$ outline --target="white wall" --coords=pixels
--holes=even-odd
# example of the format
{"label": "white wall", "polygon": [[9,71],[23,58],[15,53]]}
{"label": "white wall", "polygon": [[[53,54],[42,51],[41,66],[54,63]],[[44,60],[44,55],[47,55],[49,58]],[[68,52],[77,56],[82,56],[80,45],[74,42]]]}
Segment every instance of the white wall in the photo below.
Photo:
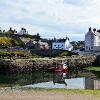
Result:
{"label": "white wall", "polygon": [[20,35],[23,35],[23,31],[21,31],[17,33]]}
{"label": "white wall", "polygon": [[96,32],[89,31],[85,36],[85,51],[100,51],[100,33]]}
{"label": "white wall", "polygon": [[65,50],[67,50],[71,51],[71,48],[69,47],[70,45],[70,41],[68,40],[66,40],[65,45]]}
{"label": "white wall", "polygon": [[85,50],[88,51],[93,50],[94,42],[94,34],[92,32],[88,32],[85,36]]}
{"label": "white wall", "polygon": [[95,36],[95,46],[100,46],[100,36]]}
{"label": "white wall", "polygon": [[17,33],[20,35],[22,35],[26,33],[25,30],[21,30],[21,31]]}

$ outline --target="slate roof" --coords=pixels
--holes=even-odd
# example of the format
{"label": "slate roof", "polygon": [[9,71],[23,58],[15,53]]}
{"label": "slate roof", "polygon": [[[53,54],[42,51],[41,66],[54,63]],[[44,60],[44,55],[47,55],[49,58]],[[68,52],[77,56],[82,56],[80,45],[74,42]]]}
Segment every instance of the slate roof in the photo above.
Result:
{"label": "slate roof", "polygon": [[96,36],[100,36],[100,29],[96,30],[94,27],[93,31],[90,26],[88,33],[86,34],[91,33],[92,33]]}
{"label": "slate roof", "polygon": [[66,39],[56,39],[52,41],[55,42],[60,42],[65,43],[67,39],[68,41],[69,39],[67,36]]}
{"label": "slate roof", "polygon": [[58,39],[53,42],[65,42],[67,40],[65,39]]}

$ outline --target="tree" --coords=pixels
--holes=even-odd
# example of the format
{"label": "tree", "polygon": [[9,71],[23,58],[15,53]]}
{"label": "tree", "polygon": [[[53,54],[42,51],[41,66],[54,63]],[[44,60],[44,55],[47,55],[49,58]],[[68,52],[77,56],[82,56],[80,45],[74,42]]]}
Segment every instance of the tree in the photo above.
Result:
{"label": "tree", "polygon": [[41,38],[40,37],[39,33],[36,33],[38,34],[33,37],[35,37],[35,41],[38,43]]}

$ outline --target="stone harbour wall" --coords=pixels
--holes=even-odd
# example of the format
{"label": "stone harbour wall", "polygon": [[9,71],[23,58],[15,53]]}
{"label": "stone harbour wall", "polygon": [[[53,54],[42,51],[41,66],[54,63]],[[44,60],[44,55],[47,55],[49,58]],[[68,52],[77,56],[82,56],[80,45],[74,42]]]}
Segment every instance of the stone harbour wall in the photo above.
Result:
{"label": "stone harbour wall", "polygon": [[59,64],[63,63],[67,63],[68,65],[68,67],[73,68],[77,68],[75,67],[80,68],[85,67],[92,66],[95,60],[96,60],[96,56],[77,56],[79,57],[75,57],[59,58],[41,58],[25,59],[21,59],[9,60],[11,59],[7,60],[0,60],[0,73],[14,73],[25,72],[23,73],[31,72],[37,70],[43,70],[45,71],[48,67],[57,66]]}

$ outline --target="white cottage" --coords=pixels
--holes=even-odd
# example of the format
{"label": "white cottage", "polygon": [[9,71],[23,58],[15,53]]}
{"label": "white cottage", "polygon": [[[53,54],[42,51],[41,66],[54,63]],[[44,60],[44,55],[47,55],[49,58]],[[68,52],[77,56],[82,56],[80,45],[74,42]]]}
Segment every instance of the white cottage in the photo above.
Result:
{"label": "white cottage", "polygon": [[100,51],[100,30],[96,30],[94,27],[93,31],[90,27],[89,29],[85,36],[85,51]]}
{"label": "white cottage", "polygon": [[21,28],[21,30],[17,33],[20,35],[22,35],[28,33],[25,28]]}
{"label": "white cottage", "polygon": [[66,37],[66,39],[55,39],[52,43],[52,49],[56,49],[65,50],[71,51],[73,47],[72,46],[70,43],[69,38]]}

